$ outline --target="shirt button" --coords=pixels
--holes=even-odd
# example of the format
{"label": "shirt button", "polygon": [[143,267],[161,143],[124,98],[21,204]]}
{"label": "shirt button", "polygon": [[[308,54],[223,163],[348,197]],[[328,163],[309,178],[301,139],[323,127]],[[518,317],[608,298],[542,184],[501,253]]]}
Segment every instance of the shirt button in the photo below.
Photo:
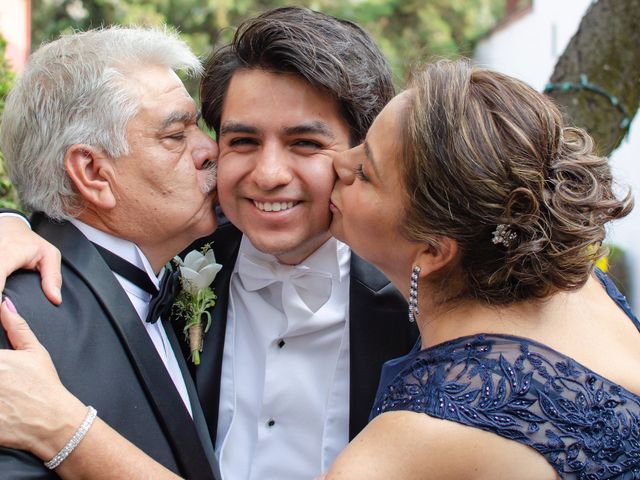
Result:
{"label": "shirt button", "polygon": [[273,419],[269,419],[266,424],[268,428],[269,427],[273,427],[275,425],[275,421]]}
{"label": "shirt button", "polygon": [[283,348],[285,344],[285,341],[282,339],[281,338],[278,342],[278,346],[279,348]]}

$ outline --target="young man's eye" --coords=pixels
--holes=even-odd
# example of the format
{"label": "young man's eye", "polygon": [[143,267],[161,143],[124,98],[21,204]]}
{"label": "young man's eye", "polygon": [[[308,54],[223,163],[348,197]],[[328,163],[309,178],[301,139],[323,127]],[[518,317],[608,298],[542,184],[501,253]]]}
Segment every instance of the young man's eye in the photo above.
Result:
{"label": "young man's eye", "polygon": [[255,145],[257,144],[257,140],[253,138],[249,137],[241,137],[237,138],[234,138],[228,141],[228,145],[232,147],[235,147],[251,145]]}
{"label": "young man's eye", "polygon": [[297,147],[308,148],[319,149],[324,148],[322,144],[316,141],[310,140],[299,140],[293,143],[293,145]]}
{"label": "young man's eye", "polygon": [[358,164],[355,169],[354,172],[357,178],[362,181],[368,182],[370,180],[364,172],[362,164]]}

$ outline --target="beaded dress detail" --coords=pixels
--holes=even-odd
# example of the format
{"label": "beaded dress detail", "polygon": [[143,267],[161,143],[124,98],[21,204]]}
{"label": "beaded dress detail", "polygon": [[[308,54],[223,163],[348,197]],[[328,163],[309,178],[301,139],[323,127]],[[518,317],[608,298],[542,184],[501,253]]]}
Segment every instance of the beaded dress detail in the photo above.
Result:
{"label": "beaded dress detail", "polygon": [[[481,334],[452,340],[389,362],[383,368],[381,383],[370,418],[387,411],[408,410],[486,430],[530,446],[542,454],[563,479],[601,480],[614,478],[623,480],[640,479],[640,397],[583,366],[561,353],[530,339],[500,334]],[[640,331],[640,323],[631,311],[625,299],[607,277],[598,272],[598,276],[610,295],[627,314]]]}

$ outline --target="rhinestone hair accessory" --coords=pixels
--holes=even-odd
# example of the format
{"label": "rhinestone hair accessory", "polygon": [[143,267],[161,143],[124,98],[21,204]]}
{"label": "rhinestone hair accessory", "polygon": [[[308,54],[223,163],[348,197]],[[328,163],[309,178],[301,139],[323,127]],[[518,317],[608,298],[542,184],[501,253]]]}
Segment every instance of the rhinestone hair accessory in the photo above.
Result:
{"label": "rhinestone hair accessory", "polygon": [[421,269],[418,265],[414,265],[412,269],[410,285],[409,302],[408,313],[409,321],[414,322],[419,314],[418,303],[418,280]]}
{"label": "rhinestone hair accessory", "polygon": [[498,224],[496,228],[493,233],[492,243],[498,245],[500,244],[508,248],[517,238],[517,233],[511,230],[510,225],[506,224]]}

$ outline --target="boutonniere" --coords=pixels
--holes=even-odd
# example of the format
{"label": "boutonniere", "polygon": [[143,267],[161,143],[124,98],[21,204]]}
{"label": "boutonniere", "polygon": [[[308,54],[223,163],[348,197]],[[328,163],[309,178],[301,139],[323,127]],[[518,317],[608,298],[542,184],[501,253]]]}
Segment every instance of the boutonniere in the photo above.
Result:
{"label": "boutonniere", "polygon": [[203,346],[203,337],[210,327],[212,318],[209,309],[215,305],[217,297],[210,286],[223,265],[217,263],[210,244],[205,244],[200,251],[194,250],[187,254],[183,261],[178,255],[173,260],[181,272],[181,290],[174,303],[172,312],[175,318],[182,318],[186,322],[183,331],[189,343],[192,362],[196,365],[200,365],[200,356]]}

